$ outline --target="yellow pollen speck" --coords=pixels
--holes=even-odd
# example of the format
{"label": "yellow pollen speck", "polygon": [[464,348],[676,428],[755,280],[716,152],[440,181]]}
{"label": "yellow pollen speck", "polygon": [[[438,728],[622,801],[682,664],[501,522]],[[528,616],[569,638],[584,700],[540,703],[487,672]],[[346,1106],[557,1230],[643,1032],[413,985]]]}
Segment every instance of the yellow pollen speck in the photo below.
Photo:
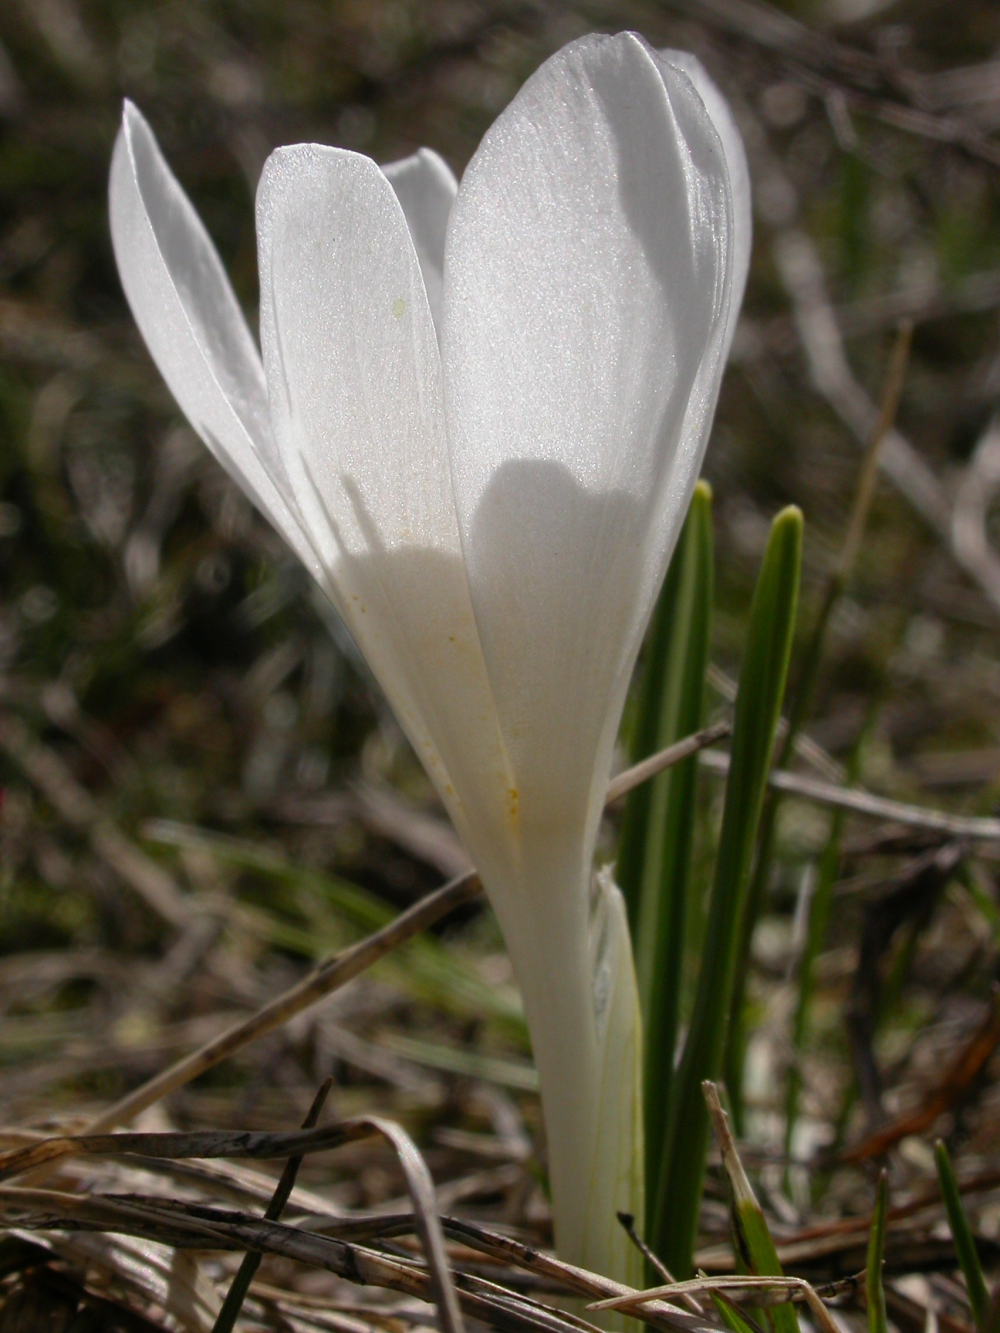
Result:
{"label": "yellow pollen speck", "polygon": [[392,313],[394,318],[398,320],[402,318],[406,309],[406,303],[404,299],[400,297],[395,300],[392,307]]}
{"label": "yellow pollen speck", "polygon": [[454,643],[456,640],[454,635],[450,635],[449,638],[449,642]]}

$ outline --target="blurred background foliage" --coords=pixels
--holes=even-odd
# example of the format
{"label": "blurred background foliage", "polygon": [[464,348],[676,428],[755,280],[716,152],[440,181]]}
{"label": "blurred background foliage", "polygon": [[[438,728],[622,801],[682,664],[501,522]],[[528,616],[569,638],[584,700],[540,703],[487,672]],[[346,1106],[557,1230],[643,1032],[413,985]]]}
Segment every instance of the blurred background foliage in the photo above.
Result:
{"label": "blurred background foliage", "polygon": [[[695,50],[730,99],[747,143],[755,189],[755,249],[748,294],[704,471],[713,488],[717,591],[712,633],[711,711],[721,712],[740,660],[750,596],[774,512],[792,502],[806,513],[804,584],[792,683],[846,524],[898,323],[915,322],[908,374],[857,567],[832,619],[807,729],[813,769],[907,802],[986,817],[1000,802],[1000,446],[993,422],[1000,384],[1000,8],[989,0],[822,0],[774,8],[742,0],[283,0],[5,0],[0,9],[0,978],[3,1119],[9,1124],[82,1113],[122,1093],[226,1013],[261,1002],[313,958],[374,925],[464,865],[427,782],[346,635],[289,553],[237,493],[184,423],[146,354],[120,292],[107,231],[106,178],[123,95],[137,102],[206,223],[253,323],[258,293],[252,199],[262,163],[275,145],[314,139],[391,160],[430,144],[460,173],[484,131],[540,60],[580,33],[635,28],[654,44]],[[884,902],[919,857],[949,841],[852,817],[845,831],[829,934],[819,943],[812,1025],[797,1068],[804,1084],[798,1153],[860,1136],[923,1098],[991,1003],[1000,939],[995,843],[965,844],[931,890]],[[533,1129],[532,1073],[502,945],[488,912],[470,907],[439,944],[407,950],[329,1011],[171,1099],[174,1118],[231,1125],[301,1115],[319,1074],[337,1068],[342,1107],[386,1099],[413,1124],[497,1125],[497,1101],[464,1103],[455,1088],[506,1088]],[[759,1151],[780,1149],[796,968],[831,816],[825,806],[792,798],[781,805],[774,862],[750,963],[745,1132]],[[1000,1153],[1000,1102],[988,1062],[937,1124],[972,1160]],[[719,778],[700,776],[698,856],[709,857],[719,813]],[[342,1187],[359,1204],[392,1194],[385,1163]],[[916,1135],[896,1170],[933,1174],[929,1147]],[[823,1193],[806,1175],[791,1183],[791,1216]],[[616,816],[603,835],[603,856],[614,854]],[[980,1234],[1000,1233],[995,1206]],[[841,1203],[860,1187],[848,1173]]]}

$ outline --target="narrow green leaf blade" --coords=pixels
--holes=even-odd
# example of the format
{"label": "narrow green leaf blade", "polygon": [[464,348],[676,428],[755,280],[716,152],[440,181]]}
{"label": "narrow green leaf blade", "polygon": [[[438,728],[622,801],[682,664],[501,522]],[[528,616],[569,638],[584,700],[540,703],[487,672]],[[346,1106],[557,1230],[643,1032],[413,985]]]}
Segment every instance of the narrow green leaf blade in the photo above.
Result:
{"label": "narrow green leaf blade", "polygon": [[[255,1275],[263,1258],[260,1252],[248,1251],[245,1255],[224,1300],[211,1333],[232,1333]],[[265,1220],[279,1221],[292,1193],[303,1158],[294,1157],[287,1160],[271,1200],[264,1214]],[[332,1075],[320,1087],[302,1124],[303,1129],[313,1128],[316,1124],[333,1083]]]}
{"label": "narrow green leaf blade", "polygon": [[760,1333],[759,1326],[750,1322],[732,1300],[723,1293],[719,1292],[710,1292],[711,1299],[725,1326],[733,1333]]}
{"label": "narrow green leaf blade", "polygon": [[[677,711],[676,664],[687,657],[678,644],[690,639],[689,610],[691,599],[687,591],[695,556],[708,536],[708,558],[711,563],[711,488],[702,480],[696,486],[688,516],[668,571],[646,636],[636,710],[629,747],[629,762],[634,765],[688,732],[674,731],[671,722]],[[639,786],[629,796],[623,819],[616,864],[616,880],[626,900],[630,925],[634,938],[639,922],[647,856],[647,841],[651,823],[650,812],[657,781]]]}
{"label": "narrow green leaf blade", "polygon": [[868,1333],[888,1333],[886,1304],[883,1280],[884,1251],[888,1202],[888,1185],[887,1172],[883,1170],[880,1176],[867,1254],[866,1277],[867,1316]]}
{"label": "narrow green leaf blade", "polygon": [[[626,814],[619,864],[632,879],[633,916],[631,922],[644,1033],[644,1084],[647,1191],[652,1191],[659,1174],[679,1021],[687,929],[686,917],[691,873],[698,767],[694,756],[632,792]],[[636,734],[651,751],[663,749],[704,725],[704,702],[713,594],[713,541],[710,487],[700,481],[655,614]]]}
{"label": "narrow green leaf blade", "polygon": [[[748,1272],[757,1276],[779,1277],[785,1275],[765,1216],[744,1169],[716,1085],[707,1081],[702,1088],[728,1180],[731,1220],[737,1254]],[[774,1333],[799,1333],[799,1324],[794,1305],[788,1301],[774,1307],[767,1312]]]}
{"label": "narrow green leaf blade", "polygon": [[943,1141],[939,1139],[935,1146],[935,1158],[949,1225],[960,1265],[965,1280],[973,1316],[979,1333],[986,1333],[991,1319],[992,1303],[973,1235],[963,1204],[947,1149]]}
{"label": "narrow green leaf blade", "polygon": [[689,1276],[704,1175],[709,1126],[701,1088],[703,1080],[718,1078],[723,1058],[747,883],[785,685],[798,599],[801,562],[802,514],[791,506],[775,518],[753,599],[736,703],[729,778],[707,928],[691,1021],[671,1100],[668,1137],[653,1205],[653,1246],[678,1277]]}

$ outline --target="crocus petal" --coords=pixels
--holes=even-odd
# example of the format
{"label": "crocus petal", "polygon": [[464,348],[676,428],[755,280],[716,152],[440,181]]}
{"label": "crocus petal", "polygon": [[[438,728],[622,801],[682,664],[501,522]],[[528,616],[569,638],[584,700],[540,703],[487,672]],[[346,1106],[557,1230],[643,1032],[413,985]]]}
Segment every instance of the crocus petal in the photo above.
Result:
{"label": "crocus petal", "polygon": [[382,168],[393,188],[404,212],[423,275],[428,300],[435,325],[439,325],[442,295],[445,242],[448,219],[459,186],[448,164],[434,150],[424,147],[411,156],[386,165]]}
{"label": "crocus petal", "polygon": [[611,879],[591,874],[596,831],[619,714],[639,642],[697,476],[732,328],[734,202],[721,123],[689,76],[631,34],[574,42],[532,77],[484,141],[453,204],[454,180],[430,153],[386,170],[354,154],[305,144],[271,156],[258,193],[264,374],[214,250],[139,117],[127,114],[112,173],[113,232],[127,293],[156,360],[198,430],[298,549],[337,606],[444,799],[494,902],[521,984],[542,1084],[558,1245],[567,1258],[631,1282],[641,1265],[613,1216],[617,1208],[641,1214],[642,1180],[639,1013],[625,912]]}
{"label": "crocus petal", "polygon": [[609,761],[617,719],[605,721],[618,684],[624,684],[696,479],[717,388],[730,308],[732,198],[719,138],[688,78],[665,65],[635,35],[581,38],[544,64],[490,130],[466,172],[452,215],[448,240],[442,341],[454,484],[473,600],[497,705],[516,769],[527,768],[523,802],[544,810],[600,799],[608,767],[592,763],[601,748]]}
{"label": "crocus petal", "polygon": [[698,58],[689,52],[664,48],[657,53],[661,61],[681,70],[689,77],[702,100],[717,132],[725,155],[733,199],[732,269],[732,293],[726,349],[727,356],[733,339],[746,285],[752,249],[752,213],[751,180],[744,144],[727,101]]}
{"label": "crocus petal", "polygon": [[[463,179],[448,228],[441,341],[454,487],[476,621],[520,812],[515,831],[521,878],[493,894],[523,993],[546,1107],[558,1245],[566,1256],[610,1271],[622,1262],[607,1218],[603,1254],[594,1254],[587,1216],[594,1189],[580,1165],[594,1160],[597,1134],[630,1124],[630,1115],[600,1102],[617,1093],[606,1073],[609,1045],[585,1019],[595,986],[586,890],[596,830],[624,695],[644,628],[697,478],[721,376],[731,294],[732,197],[720,139],[688,77],[660,62],[641,38],[627,35],[583,38],[556,54],[531,78],[486,136]],[[616,952],[628,969],[627,949],[620,939]],[[612,1159],[622,1160],[620,1145],[606,1144]]]}
{"label": "crocus petal", "polygon": [[216,251],[193,207],[165,162],[148,124],[132,104],[126,102],[112,161],[110,181],[110,214],[112,239],[123,289],[151,354],[184,414],[224,467],[318,578],[319,564],[286,488],[281,486],[281,472],[273,442],[261,360]]}
{"label": "crocus petal", "polygon": [[313,145],[278,149],[267,161],[258,188],[257,211],[261,289],[261,335],[272,422],[294,496],[317,541],[332,598],[463,834],[468,826],[462,801],[482,802],[482,783],[504,783],[493,714],[464,572],[447,460],[438,345],[416,253],[401,208],[385,176],[370,159],[343,150]]}

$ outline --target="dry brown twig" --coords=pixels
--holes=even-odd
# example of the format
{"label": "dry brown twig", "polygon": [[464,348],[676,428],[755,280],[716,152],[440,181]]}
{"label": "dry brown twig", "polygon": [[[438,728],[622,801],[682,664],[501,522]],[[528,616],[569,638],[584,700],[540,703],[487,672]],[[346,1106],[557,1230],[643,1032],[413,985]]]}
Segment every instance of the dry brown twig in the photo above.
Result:
{"label": "dry brown twig", "polygon": [[620,1313],[645,1316],[647,1303],[657,1299],[664,1300],[687,1294],[710,1293],[714,1291],[759,1293],[777,1298],[758,1301],[762,1305],[783,1303],[796,1294],[806,1303],[824,1333],[839,1333],[838,1328],[812,1284],[799,1277],[757,1277],[749,1275],[734,1276],[702,1277],[655,1287],[630,1297],[616,1297],[592,1303],[586,1308],[596,1310],[614,1310]]}
{"label": "dry brown twig", "polygon": [[[254,1276],[259,1268],[262,1256],[255,1251],[247,1251],[227,1292],[212,1333],[231,1333],[240,1312]],[[279,1181],[267,1205],[264,1215],[265,1220],[279,1220],[293,1192],[299,1169],[304,1159],[300,1156],[287,1158]],[[302,1129],[309,1129],[315,1126],[333,1083],[333,1077],[328,1077],[318,1090],[302,1124]]]}
{"label": "dry brown twig", "polygon": [[[430,1276],[430,1289],[446,1333],[462,1333],[462,1322],[447,1261],[431,1176],[415,1144],[400,1126],[381,1117],[364,1116],[320,1129],[307,1129],[287,1134],[208,1132],[189,1134],[137,1134],[87,1135],[49,1139],[0,1157],[0,1177],[7,1178],[72,1155],[82,1154],[139,1156],[166,1159],[181,1157],[206,1158],[234,1156],[255,1159],[296,1158],[374,1134],[381,1135],[392,1147],[402,1169],[413,1207],[412,1222],[423,1245]],[[0,1192],[0,1209],[4,1200],[23,1201],[27,1196],[56,1195],[47,1191]],[[158,1238],[172,1245],[176,1241],[167,1222]],[[161,1211],[173,1208],[170,1201],[160,1201]]]}
{"label": "dry brown twig", "polygon": [[731,722],[720,721],[686,737],[666,748],[657,752],[616,776],[608,785],[605,800],[606,805],[611,805],[644,782],[654,777],[669,767],[679,763],[730,735],[732,730]]}
{"label": "dry brown twig", "polygon": [[[410,1261],[391,1256],[350,1239],[323,1235],[206,1206],[140,1196],[95,1196],[0,1185],[0,1214],[8,1225],[31,1230],[98,1230],[149,1238],[181,1249],[251,1250],[283,1256],[336,1274],[356,1284],[382,1287],[427,1300],[433,1292],[430,1272]],[[508,1333],[565,1333],[568,1329],[592,1331],[593,1324],[482,1278],[456,1270],[454,1280],[459,1302],[464,1312]],[[474,1248],[553,1278],[571,1293],[591,1297],[638,1297],[642,1293],[555,1259],[517,1241],[457,1219],[439,1219],[442,1230]],[[655,1297],[645,1304],[643,1319],[650,1324],[679,1333],[710,1333],[706,1321]],[[416,1217],[368,1219],[373,1240],[416,1229]],[[349,1232],[349,1221],[340,1229]]]}
{"label": "dry brown twig", "polygon": [[[943,811],[901,802],[871,793],[859,788],[842,786],[785,770],[772,770],[767,780],[771,786],[807,800],[840,808],[875,819],[933,831],[951,837],[990,842],[1000,841],[1000,819],[993,818],[955,815]],[[700,762],[712,772],[725,776],[729,767],[729,757],[726,753],[706,751],[700,755]]]}

